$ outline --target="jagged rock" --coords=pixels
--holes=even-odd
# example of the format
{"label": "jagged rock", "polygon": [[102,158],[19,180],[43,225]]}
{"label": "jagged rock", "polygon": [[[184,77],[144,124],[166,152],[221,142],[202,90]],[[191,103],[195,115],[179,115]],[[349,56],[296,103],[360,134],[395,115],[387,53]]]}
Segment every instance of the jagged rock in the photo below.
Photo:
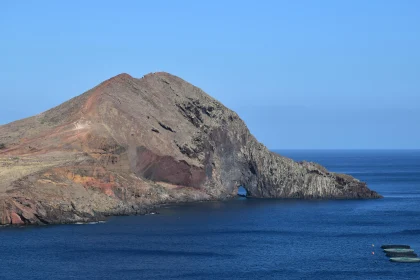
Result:
{"label": "jagged rock", "polygon": [[171,132],[175,132],[173,133],[177,132],[175,131],[170,127],[160,122],[159,121],[159,125],[163,128]]}
{"label": "jagged rock", "polygon": [[[298,163],[270,151],[252,136],[244,123],[235,112],[231,111],[199,89],[177,77],[166,73],[153,73],[138,79],[122,74],[108,80],[83,94],[39,115],[11,123],[0,127],[0,143],[4,143],[0,153],[0,220],[1,224],[64,223],[97,220],[109,215],[143,214],[160,204],[204,200],[224,199],[235,196],[240,185],[247,189],[247,196],[278,198],[380,198],[379,194],[368,189],[365,183],[346,175],[331,173],[318,164],[305,162]],[[156,121],[165,130],[160,133],[155,127]]]}

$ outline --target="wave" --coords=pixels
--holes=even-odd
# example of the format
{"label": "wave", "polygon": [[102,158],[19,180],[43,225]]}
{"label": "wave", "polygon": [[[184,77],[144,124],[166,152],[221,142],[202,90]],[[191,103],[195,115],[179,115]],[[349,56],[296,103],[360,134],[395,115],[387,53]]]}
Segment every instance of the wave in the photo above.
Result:
{"label": "wave", "polygon": [[[115,255],[134,256],[178,256],[201,257],[233,257],[236,255],[225,253],[221,253],[209,251],[197,251],[175,250],[156,250],[144,249],[126,248],[104,249],[99,249],[95,248],[94,252],[96,254]],[[80,250],[72,250],[72,253],[82,254],[86,253],[88,255],[92,253],[91,250],[82,249]]]}
{"label": "wave", "polygon": [[412,230],[405,230],[397,232],[398,234],[409,235],[420,235],[420,229],[414,229]]}
{"label": "wave", "polygon": [[90,225],[97,224],[106,223],[106,221],[96,221],[92,222],[79,222],[73,223],[76,225]]}

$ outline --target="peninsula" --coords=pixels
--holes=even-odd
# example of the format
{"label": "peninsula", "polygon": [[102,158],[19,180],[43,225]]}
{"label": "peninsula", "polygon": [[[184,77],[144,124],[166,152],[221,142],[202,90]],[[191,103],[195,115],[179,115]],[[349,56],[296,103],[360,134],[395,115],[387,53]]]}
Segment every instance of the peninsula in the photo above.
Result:
{"label": "peninsula", "polygon": [[0,224],[43,224],[85,222],[99,220],[111,215],[143,214],[156,206],[167,203],[225,199],[236,195],[239,186],[244,186],[249,197],[262,198],[340,199],[360,199],[381,198],[379,194],[369,189],[366,184],[348,175],[332,173],[316,163],[297,162],[272,152],[256,140],[236,113],[230,110],[198,88],[171,74],[160,72],[146,75],[139,80],[127,74],[121,74],[106,81],[79,96],[41,114],[0,126]]}

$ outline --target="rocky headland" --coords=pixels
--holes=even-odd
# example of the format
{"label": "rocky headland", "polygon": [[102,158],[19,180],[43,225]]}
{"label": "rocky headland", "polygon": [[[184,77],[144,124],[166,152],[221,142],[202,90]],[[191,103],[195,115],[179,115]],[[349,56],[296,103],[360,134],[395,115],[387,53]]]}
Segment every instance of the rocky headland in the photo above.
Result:
{"label": "rocky headland", "polygon": [[50,110],[36,116],[0,126],[0,224],[42,224],[84,222],[99,220],[110,215],[142,214],[161,204],[195,201],[224,199],[236,196],[238,187],[243,185],[249,197],[262,198],[340,199],[360,199],[381,198],[379,194],[369,189],[366,184],[348,175],[332,173],[316,163],[294,161],[272,152],[256,140],[236,113],[230,110],[198,88],[171,74],[161,72],[149,74],[138,80],[127,74],[121,74],[106,81],[92,89]]}

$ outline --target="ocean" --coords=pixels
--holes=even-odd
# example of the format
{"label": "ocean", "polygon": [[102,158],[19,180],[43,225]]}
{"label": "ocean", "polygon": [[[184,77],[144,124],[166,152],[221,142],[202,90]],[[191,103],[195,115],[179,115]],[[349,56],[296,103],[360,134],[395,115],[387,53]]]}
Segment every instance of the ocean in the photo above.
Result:
{"label": "ocean", "polygon": [[163,207],[157,215],[112,217],[104,223],[79,225],[62,225],[0,229],[0,279],[220,279],[420,279],[420,263],[391,263],[379,247],[383,244],[394,243],[410,244],[416,252],[420,254],[420,150],[387,151],[383,150],[329,150],[323,151],[289,150],[277,152],[294,159],[318,162],[332,171],[346,173],[368,183],[369,187],[379,192],[385,198],[376,200],[317,200],[313,201],[239,198],[220,202],[205,202]]}

